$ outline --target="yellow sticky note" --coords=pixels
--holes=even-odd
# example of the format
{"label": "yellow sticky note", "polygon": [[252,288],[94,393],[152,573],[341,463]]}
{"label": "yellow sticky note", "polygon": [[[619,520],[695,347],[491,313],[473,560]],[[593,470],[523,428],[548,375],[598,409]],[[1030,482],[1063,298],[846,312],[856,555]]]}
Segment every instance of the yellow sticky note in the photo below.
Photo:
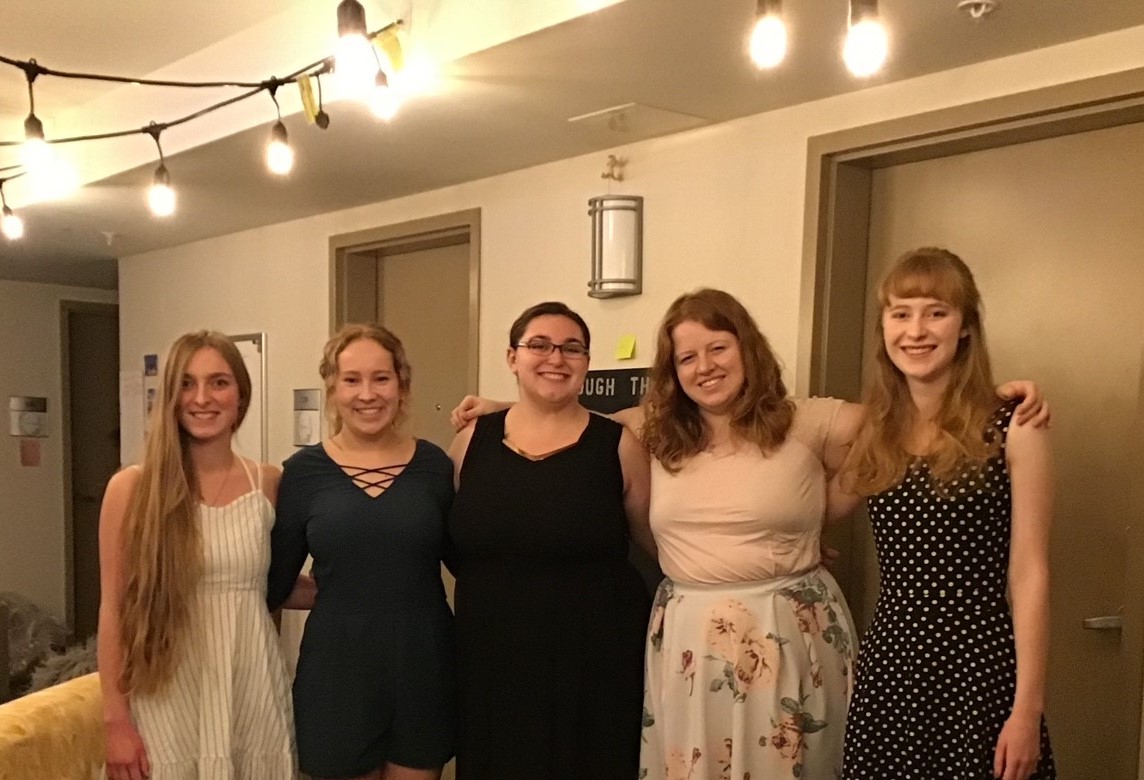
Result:
{"label": "yellow sticky note", "polygon": [[629,334],[621,337],[618,342],[615,352],[615,359],[620,360],[629,360],[635,358],[636,340],[635,336]]}

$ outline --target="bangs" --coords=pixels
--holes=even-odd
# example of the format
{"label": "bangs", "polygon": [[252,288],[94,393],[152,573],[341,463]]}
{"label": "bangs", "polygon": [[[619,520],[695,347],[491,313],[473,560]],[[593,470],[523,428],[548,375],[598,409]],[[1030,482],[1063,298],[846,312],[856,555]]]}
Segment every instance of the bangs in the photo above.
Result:
{"label": "bangs", "polygon": [[879,296],[882,307],[889,305],[890,296],[901,298],[930,298],[941,301],[963,311],[972,308],[972,294],[958,268],[943,257],[919,253],[914,253],[898,263],[882,282]]}

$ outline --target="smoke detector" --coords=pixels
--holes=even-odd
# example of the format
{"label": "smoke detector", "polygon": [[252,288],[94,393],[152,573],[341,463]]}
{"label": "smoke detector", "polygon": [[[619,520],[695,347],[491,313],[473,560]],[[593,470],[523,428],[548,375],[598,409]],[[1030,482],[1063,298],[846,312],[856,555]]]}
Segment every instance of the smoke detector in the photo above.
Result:
{"label": "smoke detector", "polygon": [[957,7],[966,13],[975,20],[979,20],[993,13],[999,4],[999,0],[959,0]]}

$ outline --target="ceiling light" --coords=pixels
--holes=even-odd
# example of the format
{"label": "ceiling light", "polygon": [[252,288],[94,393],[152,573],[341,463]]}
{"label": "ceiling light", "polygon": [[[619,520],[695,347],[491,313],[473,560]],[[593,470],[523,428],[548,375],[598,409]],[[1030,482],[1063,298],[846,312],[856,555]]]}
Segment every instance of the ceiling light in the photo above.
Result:
{"label": "ceiling light", "polygon": [[402,103],[402,97],[395,88],[390,86],[387,78],[384,72],[380,71],[376,74],[375,86],[370,99],[370,109],[376,117],[387,122],[395,117]]}
{"label": "ceiling light", "polygon": [[20,154],[21,163],[33,176],[49,166],[52,153],[46,141],[42,122],[34,113],[30,113],[24,122],[25,140],[21,147]]}
{"label": "ceiling light", "polygon": [[279,175],[286,175],[292,170],[294,159],[294,152],[289,144],[287,130],[280,119],[273,127],[271,133],[271,139],[267,146],[266,153],[267,168],[273,173]]}
{"label": "ceiling light", "polygon": [[160,140],[160,136],[164,126],[151,122],[147,130],[155,142],[159,153],[160,164],[155,171],[152,184],[148,190],[147,199],[152,214],[158,217],[168,217],[174,213],[176,206],[176,195],[170,183],[170,176],[165,164],[165,160]]}
{"label": "ceiling light", "polygon": [[785,57],[787,49],[787,31],[781,12],[781,0],[758,0],[756,22],[750,37],[749,48],[751,59],[760,68],[772,68],[778,65]]}
{"label": "ceiling light", "polygon": [[888,54],[888,34],[878,15],[877,0],[850,0],[850,23],[843,50],[843,60],[852,74],[859,77],[865,77],[875,74],[884,64]]}
{"label": "ceiling light", "polygon": [[335,61],[334,72],[346,97],[368,98],[374,84],[376,74],[380,67],[375,49],[368,39],[364,8],[358,0],[343,0],[337,7],[338,40],[335,47]]}
{"label": "ceiling light", "polygon": [[7,203],[3,193],[3,189],[4,179],[0,179],[0,230],[7,239],[11,241],[19,240],[24,234],[24,224],[22,219],[14,213]]}

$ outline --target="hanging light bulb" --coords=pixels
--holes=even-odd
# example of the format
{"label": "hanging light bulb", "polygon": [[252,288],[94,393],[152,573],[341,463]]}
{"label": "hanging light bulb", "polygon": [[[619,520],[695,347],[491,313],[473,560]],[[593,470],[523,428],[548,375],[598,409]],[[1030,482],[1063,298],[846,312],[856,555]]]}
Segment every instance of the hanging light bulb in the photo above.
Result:
{"label": "hanging light bulb", "polygon": [[280,119],[272,128],[271,139],[267,146],[266,153],[267,168],[273,173],[279,175],[285,175],[291,172],[294,162],[294,152],[289,144],[287,130]]}
{"label": "hanging light bulb", "polygon": [[850,72],[857,77],[866,77],[874,74],[884,65],[888,54],[888,34],[878,15],[877,0],[850,0],[850,24],[843,51],[843,59]]}
{"label": "hanging light bulb", "polygon": [[750,38],[749,50],[752,61],[760,68],[772,68],[778,65],[785,57],[787,49],[787,30],[781,14],[781,0],[758,0],[757,11],[757,19]]}
{"label": "hanging light bulb", "polygon": [[176,206],[176,194],[170,184],[170,177],[165,164],[160,164],[155,171],[153,182],[147,193],[149,207],[153,215],[160,217],[168,217],[174,213]]}
{"label": "hanging light bulb", "polygon": [[0,230],[7,239],[11,241],[17,240],[23,237],[24,233],[24,224],[22,219],[14,213],[7,203],[3,193],[3,185],[6,179],[0,179]]}
{"label": "hanging light bulb", "polygon": [[17,215],[6,204],[2,208],[2,217],[0,217],[0,230],[7,239],[13,241],[18,240],[24,236],[24,224],[22,219]]}
{"label": "hanging light bulb", "polygon": [[373,114],[378,118],[387,122],[392,120],[399,110],[402,102],[402,97],[398,90],[391,86],[388,79],[383,71],[379,71],[376,76],[374,88],[370,100],[370,107]]}
{"label": "hanging light bulb", "polygon": [[373,45],[369,42],[364,8],[358,0],[342,0],[337,7],[338,40],[335,47],[334,72],[345,96],[367,99],[371,92],[379,66]]}
{"label": "hanging light bulb", "polygon": [[24,123],[25,141],[20,150],[21,163],[30,174],[36,175],[49,166],[52,158],[52,152],[46,141],[42,122],[34,113],[30,113]]}

